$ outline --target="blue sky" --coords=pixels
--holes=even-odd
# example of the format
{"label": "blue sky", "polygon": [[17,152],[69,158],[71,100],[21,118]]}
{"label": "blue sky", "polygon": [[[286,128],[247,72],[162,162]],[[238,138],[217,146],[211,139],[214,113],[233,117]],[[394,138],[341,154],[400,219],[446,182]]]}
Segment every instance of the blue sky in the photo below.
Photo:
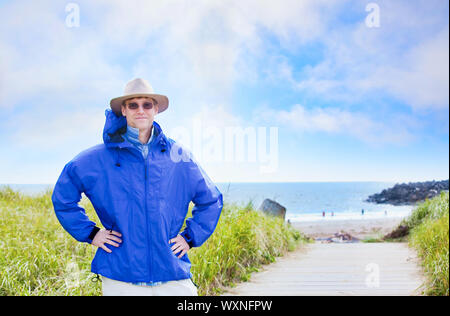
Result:
{"label": "blue sky", "polygon": [[[168,136],[175,138],[180,127],[190,134],[194,123],[223,133],[228,127],[260,128],[278,127],[276,168],[269,172],[261,172],[261,161],[210,161],[189,145],[212,179],[219,182],[296,181],[382,181],[403,182],[447,179],[449,174],[449,10],[447,1],[372,1],[379,9],[379,27],[368,27],[366,6],[371,1],[284,0],[213,1],[41,1],[0,1],[0,108],[2,112],[0,128],[0,183],[54,183],[65,164],[81,151],[100,142],[104,121],[104,111],[113,97],[120,96],[127,81],[139,77],[147,79],[156,91],[169,97],[169,110],[155,117]],[[75,13],[64,9],[73,2],[79,10],[79,26],[69,27],[66,20]],[[204,146],[217,143],[205,136],[201,141]]]}

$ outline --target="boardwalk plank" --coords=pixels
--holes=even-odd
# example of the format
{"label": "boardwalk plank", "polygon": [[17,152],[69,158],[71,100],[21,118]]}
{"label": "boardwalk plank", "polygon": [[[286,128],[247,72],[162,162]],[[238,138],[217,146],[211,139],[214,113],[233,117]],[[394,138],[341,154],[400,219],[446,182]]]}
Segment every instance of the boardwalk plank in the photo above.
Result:
{"label": "boardwalk plank", "polygon": [[248,282],[240,283],[236,287],[227,289],[224,295],[260,296],[265,295],[419,295],[421,286],[424,280],[415,252],[405,243],[350,243],[346,244],[328,243],[315,243],[307,245],[306,249],[300,249],[280,258],[274,263],[263,267],[261,272],[254,273]]}

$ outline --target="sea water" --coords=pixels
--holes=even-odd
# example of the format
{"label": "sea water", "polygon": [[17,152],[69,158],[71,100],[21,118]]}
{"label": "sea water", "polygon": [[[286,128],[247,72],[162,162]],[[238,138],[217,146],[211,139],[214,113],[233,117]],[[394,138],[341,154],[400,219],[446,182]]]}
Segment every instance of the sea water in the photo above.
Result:
{"label": "sea water", "polygon": [[335,220],[372,218],[403,217],[410,215],[413,206],[396,206],[385,204],[375,204],[364,201],[369,195],[380,192],[395,185],[395,183],[387,182],[297,182],[293,183],[217,183],[219,190],[223,193],[225,201],[231,201],[243,205],[251,201],[257,209],[265,198],[272,199],[286,208],[286,219],[293,221]]}
{"label": "sea water", "polygon": [[[225,203],[235,203],[243,207],[251,201],[255,208],[259,207],[265,198],[269,198],[286,207],[286,219],[293,221],[322,221],[352,219],[362,219],[396,217],[407,217],[411,212],[414,206],[396,206],[385,204],[377,204],[364,202],[369,195],[380,192],[395,185],[395,183],[387,182],[291,182],[289,183],[216,183],[217,187],[223,194]],[[53,184],[9,184],[11,188],[31,195],[38,194],[53,188]]]}

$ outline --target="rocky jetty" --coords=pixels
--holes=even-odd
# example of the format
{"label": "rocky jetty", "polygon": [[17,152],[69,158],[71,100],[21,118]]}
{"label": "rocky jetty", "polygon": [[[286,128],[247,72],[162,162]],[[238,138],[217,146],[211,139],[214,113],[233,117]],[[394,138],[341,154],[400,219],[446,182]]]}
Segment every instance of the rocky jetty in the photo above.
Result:
{"label": "rocky jetty", "polygon": [[406,205],[411,205],[424,200],[432,198],[437,195],[439,195],[441,191],[449,190],[449,180],[437,181],[433,181],[397,184],[394,187],[384,190],[380,193],[373,194],[366,199],[367,202],[371,202],[379,204]]}

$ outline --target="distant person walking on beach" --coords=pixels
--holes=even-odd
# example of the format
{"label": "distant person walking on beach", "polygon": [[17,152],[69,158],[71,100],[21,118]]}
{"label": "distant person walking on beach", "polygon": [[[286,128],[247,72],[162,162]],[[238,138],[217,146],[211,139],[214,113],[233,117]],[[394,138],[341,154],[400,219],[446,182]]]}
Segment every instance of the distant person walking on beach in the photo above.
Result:
{"label": "distant person walking on beach", "polygon": [[[192,281],[191,266],[187,253],[190,248],[202,245],[214,231],[220,216],[223,204],[222,195],[193,157],[173,140],[165,136],[159,124],[154,121],[154,117],[168,108],[168,97],[154,93],[149,83],[142,79],[134,79],[126,85],[124,95],[110,100],[111,109],[105,110],[106,120],[103,132],[103,143],[83,151],[66,164],[55,186],[52,199],[56,216],[64,228],[78,241],[92,244],[98,248],[91,267],[91,271],[102,276],[103,295],[197,295],[197,289]],[[87,217],[84,209],[78,205],[82,192],[88,197],[105,229],[101,229]],[[191,218],[187,219],[185,229],[180,233],[191,200],[194,204]],[[181,150],[183,159],[172,159],[179,156]]]}

